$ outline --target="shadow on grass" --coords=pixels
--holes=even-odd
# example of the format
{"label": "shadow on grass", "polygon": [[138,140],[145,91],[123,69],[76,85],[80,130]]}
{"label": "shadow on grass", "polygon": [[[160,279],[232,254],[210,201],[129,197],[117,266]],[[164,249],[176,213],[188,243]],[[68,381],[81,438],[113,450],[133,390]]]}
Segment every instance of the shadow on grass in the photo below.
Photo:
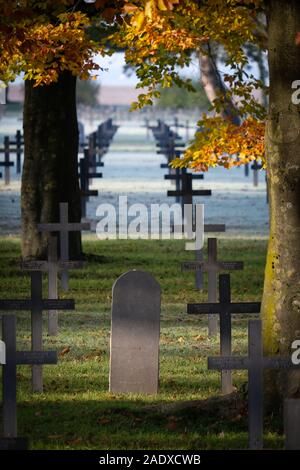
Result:
{"label": "shadow on grass", "polygon": [[[226,420],[222,419],[211,412],[197,411],[189,409],[176,414],[163,414],[157,411],[143,411],[141,404],[137,405],[128,400],[111,400],[63,401],[31,403],[22,403],[19,408],[20,435],[29,437],[32,448],[97,449],[225,449],[239,449],[247,448],[247,417],[238,415]],[[282,444],[282,438],[273,430],[268,429],[266,444],[267,448],[280,448]]]}

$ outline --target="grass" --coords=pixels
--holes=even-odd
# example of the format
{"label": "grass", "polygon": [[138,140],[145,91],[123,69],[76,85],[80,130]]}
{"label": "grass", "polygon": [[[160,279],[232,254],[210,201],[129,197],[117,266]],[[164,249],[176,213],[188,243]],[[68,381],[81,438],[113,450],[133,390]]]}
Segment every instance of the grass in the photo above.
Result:
{"label": "grass", "polygon": [[[182,241],[85,241],[84,249],[88,263],[84,270],[71,272],[70,292],[60,298],[75,298],[77,311],[60,313],[59,335],[55,338],[47,336],[45,313],[45,349],[56,349],[59,354],[59,365],[44,367],[44,394],[32,394],[30,387],[30,367],[18,367],[18,410],[19,436],[29,436],[32,449],[223,449],[247,447],[247,417],[245,413],[226,419],[209,412],[195,412],[194,408],[168,413],[162,413],[159,405],[164,404],[203,399],[219,394],[219,374],[207,370],[207,356],[219,354],[219,339],[208,339],[206,320],[186,315],[186,303],[206,300],[206,289],[202,292],[195,290],[193,273],[181,273],[180,266],[181,261],[193,259],[193,253],[185,252]],[[158,396],[126,395],[116,395],[108,392],[110,318],[111,289],[116,277],[130,269],[148,270],[160,282],[162,289],[161,342],[160,359],[160,390]],[[245,271],[232,273],[232,297],[233,301],[260,300],[262,289],[266,242],[262,240],[239,240],[221,239],[218,246],[220,260],[244,260]],[[0,241],[0,298],[28,297],[29,292],[29,276],[20,270],[20,240],[7,238]],[[242,354],[247,351],[247,321],[235,318],[233,322],[233,353]],[[28,349],[30,344],[29,312],[18,312],[18,349]],[[265,445],[269,448],[281,448],[282,442],[277,421],[268,419],[265,424]],[[235,372],[234,383],[241,390],[245,389],[246,375],[242,372]]]}

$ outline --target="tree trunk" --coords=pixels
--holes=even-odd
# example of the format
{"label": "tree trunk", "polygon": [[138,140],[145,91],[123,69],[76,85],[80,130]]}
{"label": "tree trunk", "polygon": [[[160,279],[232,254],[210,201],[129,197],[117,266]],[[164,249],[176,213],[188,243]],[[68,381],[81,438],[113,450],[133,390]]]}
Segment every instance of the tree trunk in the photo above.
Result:
{"label": "tree trunk", "polygon": [[[291,354],[291,346],[293,341],[300,338],[300,116],[299,118],[300,106],[292,103],[292,82],[300,78],[300,47],[295,44],[296,33],[300,31],[300,0],[269,0],[268,5],[268,23],[270,90],[269,112],[266,135],[268,172],[270,193],[270,235],[267,258],[262,311],[264,326],[264,346],[266,354],[279,353],[286,356]],[[280,382],[284,394],[293,397],[300,397],[300,382],[299,373],[292,372]]]}
{"label": "tree trunk", "polygon": [[[34,87],[32,81],[26,81],[25,86],[24,121],[24,133],[25,149],[21,197],[22,227],[22,252],[23,258],[41,258],[45,257],[48,240],[48,234],[42,234],[37,231],[37,223],[59,222],[59,202],[69,202],[69,220],[74,223],[81,220],[80,197],[78,178],[78,128],[76,106],[76,78],[68,72],[64,72],[56,83],[46,86]],[[79,233],[70,233],[70,258],[77,258],[81,256],[81,237]]]}
{"label": "tree trunk", "polygon": [[[217,98],[220,93],[226,93],[226,89],[221,76],[216,66],[216,64],[208,45],[207,50],[207,54],[204,54],[201,50],[199,53],[199,60],[201,75],[201,83],[209,101],[213,104],[213,101]],[[240,121],[236,108],[233,102],[228,99],[226,105],[223,109],[221,114],[224,119],[232,121],[234,124],[239,125]]]}

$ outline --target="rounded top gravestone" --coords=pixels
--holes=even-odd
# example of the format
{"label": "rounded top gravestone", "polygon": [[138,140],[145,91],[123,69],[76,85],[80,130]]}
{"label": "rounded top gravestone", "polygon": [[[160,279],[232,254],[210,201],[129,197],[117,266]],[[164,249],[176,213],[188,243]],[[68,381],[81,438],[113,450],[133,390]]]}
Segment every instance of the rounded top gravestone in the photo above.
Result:
{"label": "rounded top gravestone", "polygon": [[117,393],[138,393],[153,394],[158,392],[159,356],[160,312],[160,303],[161,291],[160,286],[157,282],[149,273],[141,271],[129,271],[118,278],[113,287],[112,298],[111,343],[110,370],[110,391]]}

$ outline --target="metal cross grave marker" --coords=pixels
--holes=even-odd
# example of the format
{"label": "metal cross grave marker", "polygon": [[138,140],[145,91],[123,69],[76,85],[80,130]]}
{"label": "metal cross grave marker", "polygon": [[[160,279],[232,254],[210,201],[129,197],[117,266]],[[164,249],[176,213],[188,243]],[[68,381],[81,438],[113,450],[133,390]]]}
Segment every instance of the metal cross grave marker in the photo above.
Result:
{"label": "metal cross grave marker", "polygon": [[16,351],[16,317],[13,315],[4,315],[2,318],[2,339],[6,346],[6,362],[2,366],[3,370],[2,375],[3,427],[3,438],[0,438],[0,449],[22,449],[27,447],[26,440],[17,438],[17,400],[16,396],[17,384],[17,365],[31,365],[35,367],[42,364],[57,364],[57,353],[53,351]]}
{"label": "metal cross grave marker", "polygon": [[[83,230],[90,230],[90,223],[70,223],[68,215],[68,203],[63,202],[59,204],[60,210],[60,219],[59,223],[40,223],[37,227],[40,232],[58,232],[60,236],[60,260],[63,262],[69,261],[69,232],[77,232]],[[68,274],[67,270],[63,270],[61,275],[62,287],[64,291],[68,291]]]}
{"label": "metal cross grave marker", "polygon": [[[63,300],[42,299],[42,272],[31,272],[31,299],[25,299],[19,300],[11,299],[0,299],[0,311],[8,311],[31,310],[31,352],[33,356],[35,351],[41,351],[43,348],[43,327],[42,314],[44,310],[74,310],[74,300],[67,299]],[[36,392],[43,392],[43,384],[42,367],[39,365],[33,365],[32,370],[32,389]]]}
{"label": "metal cross grave marker", "polygon": [[[188,304],[187,309],[187,314],[219,314],[220,320],[220,346],[221,356],[227,356],[231,355],[232,347],[232,321],[231,314],[258,314],[260,311],[261,303],[257,302],[245,302],[233,303],[231,302],[230,279],[230,274],[221,274],[219,277],[219,303]],[[232,384],[232,377],[231,372],[226,370],[221,372],[221,380],[222,392],[225,394],[231,393],[233,389]]]}
{"label": "metal cross grave marker", "polygon": [[[182,271],[193,271],[202,273],[205,272],[208,274],[208,302],[217,302],[217,287],[218,273],[225,271],[229,271],[242,270],[244,266],[243,262],[239,261],[219,261],[217,257],[217,238],[208,238],[208,260],[199,259],[193,262],[184,262],[182,265]],[[217,335],[218,323],[216,315],[209,315],[208,320],[208,333],[210,337]],[[200,250],[198,250],[198,258],[200,258]]]}
{"label": "metal cross grave marker", "polygon": [[261,320],[250,320],[248,328],[248,357],[239,356],[213,357],[208,357],[208,369],[213,370],[229,371],[236,370],[248,370],[248,415],[249,437],[249,449],[263,449],[263,371],[266,369],[300,369],[300,365],[293,364],[291,357],[281,357],[283,356],[267,357],[263,357],[262,330],[262,324]]}

